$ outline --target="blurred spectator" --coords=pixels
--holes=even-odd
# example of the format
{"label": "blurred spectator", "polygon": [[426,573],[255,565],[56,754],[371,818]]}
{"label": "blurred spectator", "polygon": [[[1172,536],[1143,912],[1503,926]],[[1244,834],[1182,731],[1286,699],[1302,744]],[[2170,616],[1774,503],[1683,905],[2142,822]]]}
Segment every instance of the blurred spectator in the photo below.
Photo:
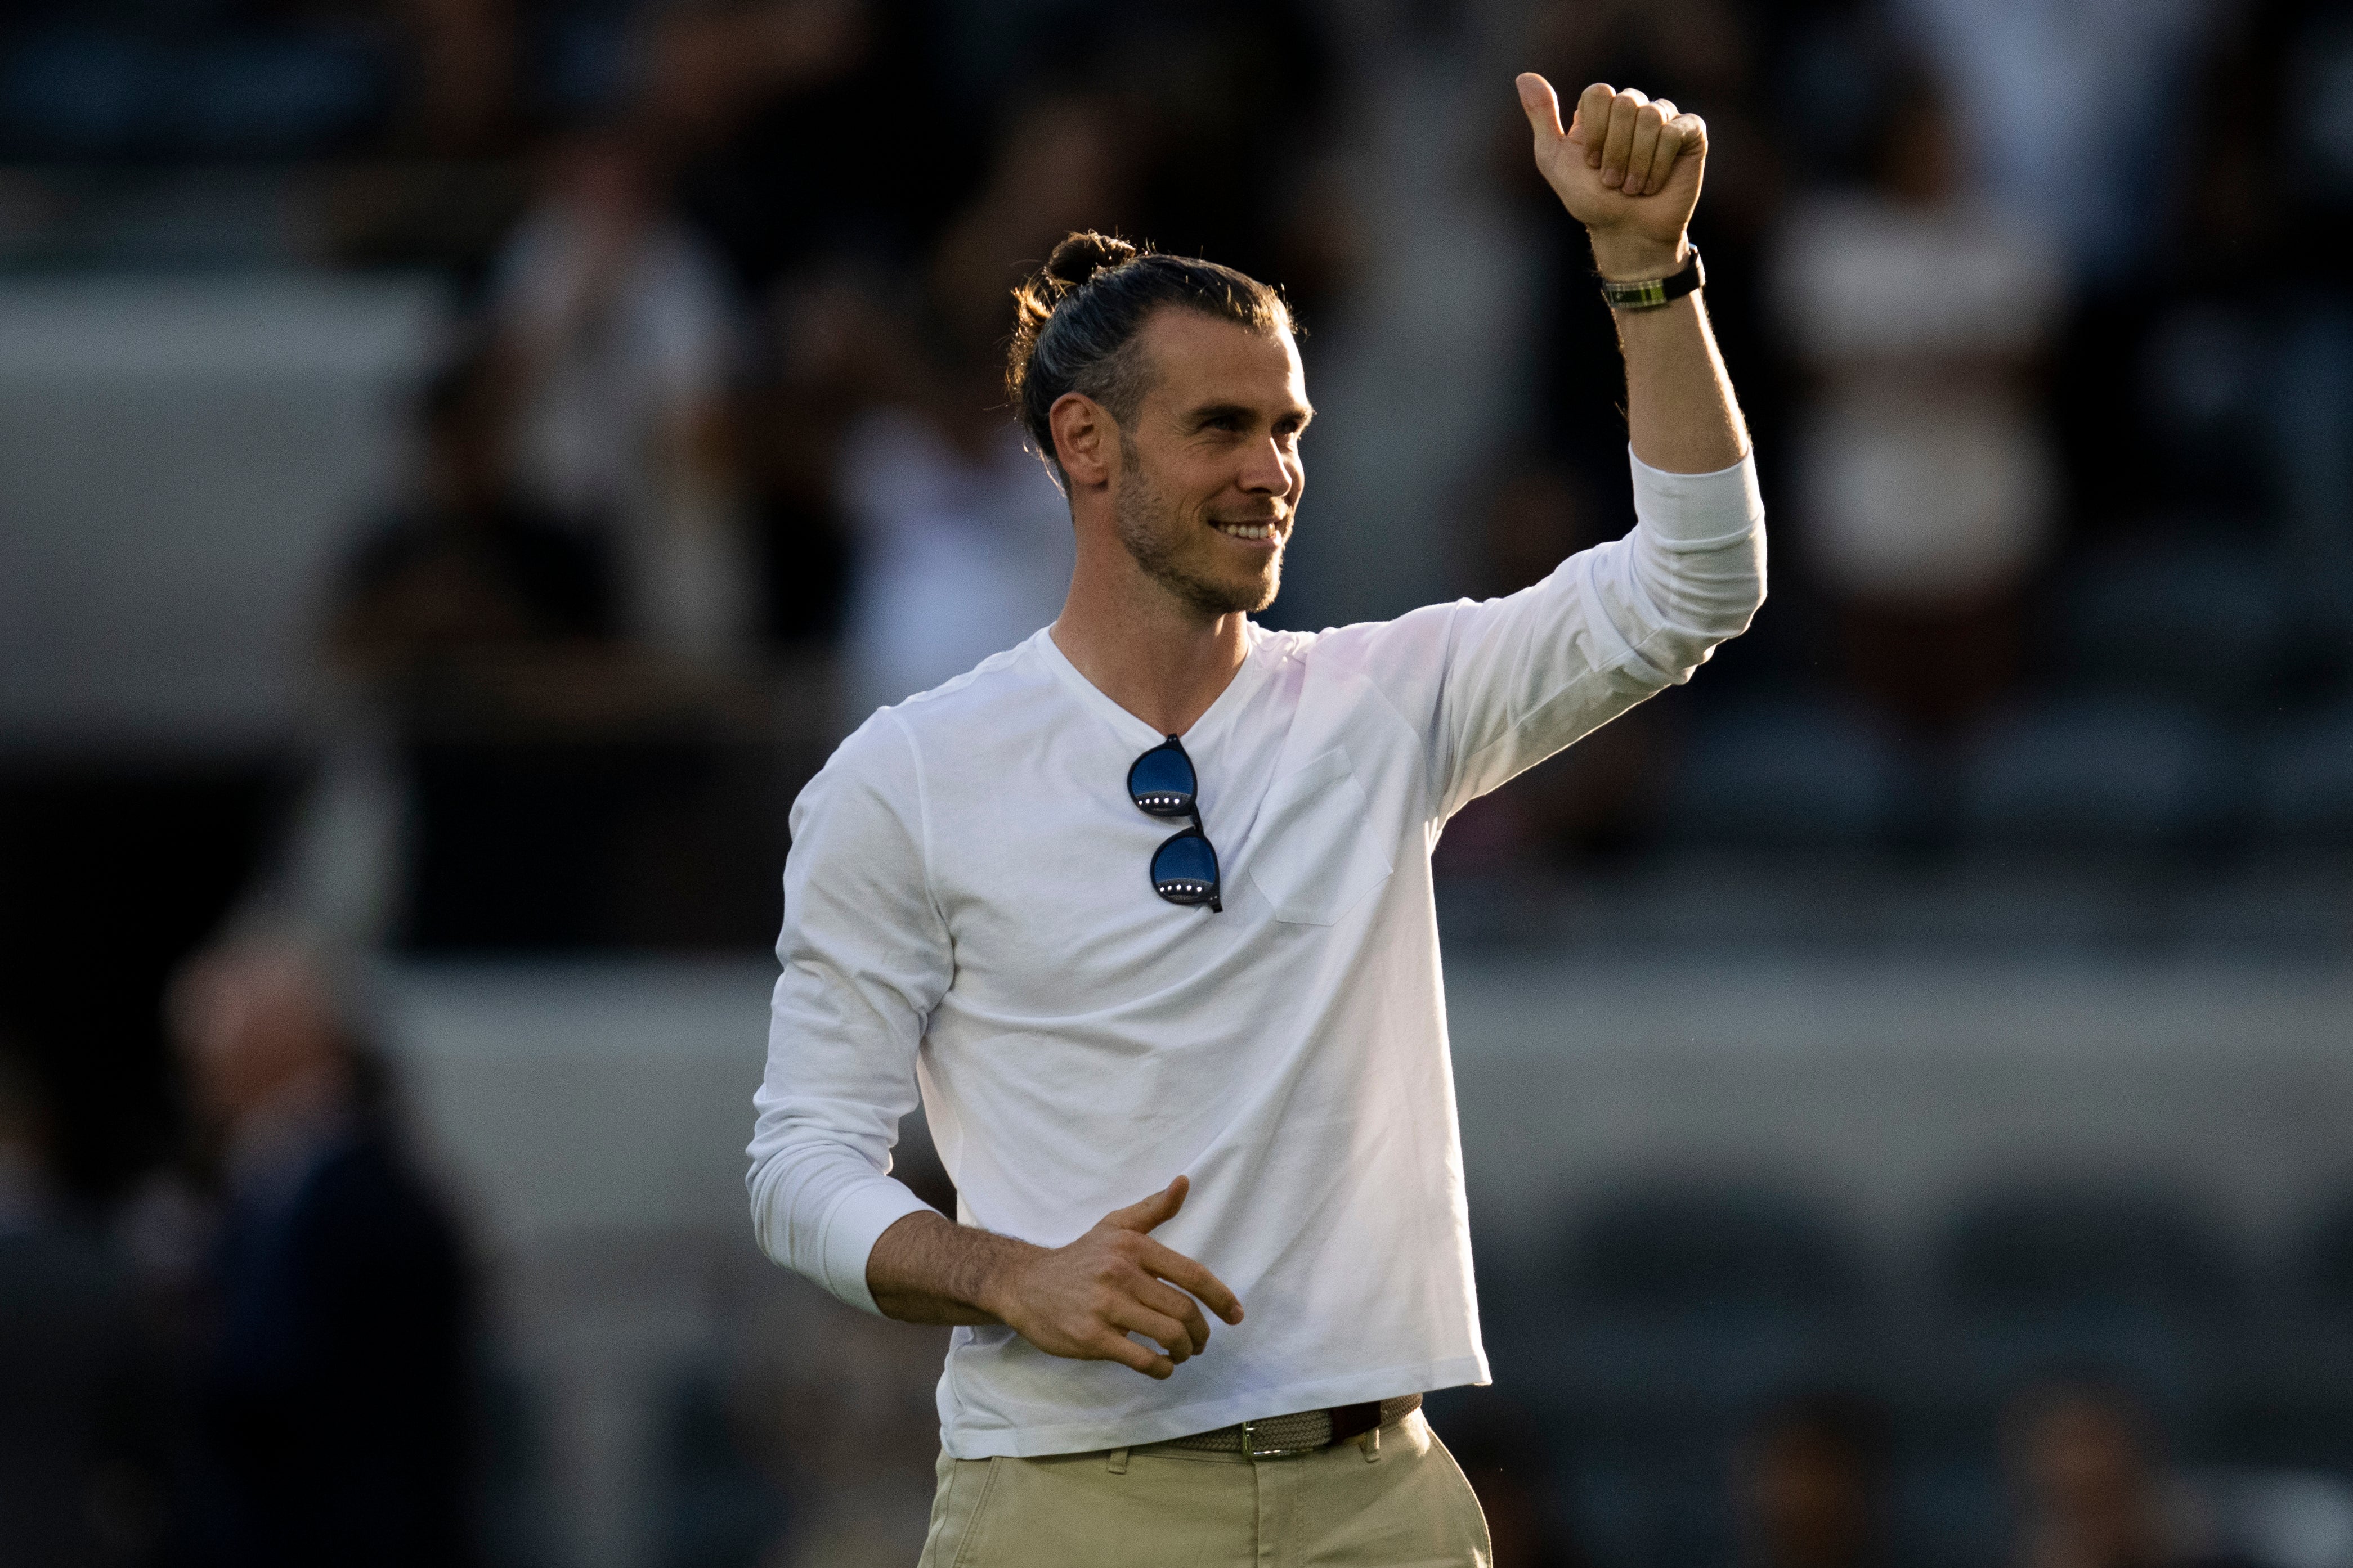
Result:
{"label": "blurred spectator", "polygon": [[81,1568],[142,1561],[155,1542],[160,1517],[161,1433],[169,1394],[128,1270],[112,1247],[65,1213],[53,1176],[48,1117],[30,1073],[0,1040],[0,1555],[14,1568]]}
{"label": "blurred spectator", "polygon": [[1033,46],[1033,57],[1054,63],[1068,80],[1115,92],[1125,133],[1136,160],[1145,235],[1164,249],[1205,257],[1280,282],[1287,295],[1313,296],[1330,281],[1304,265],[1324,248],[1309,230],[1324,215],[1300,197],[1335,105],[1335,52],[1314,7],[1297,0],[1155,0],[1119,6],[1063,5]]}
{"label": "blurred spectator", "polygon": [[654,646],[707,663],[738,653],[751,607],[739,513],[742,498],[726,401],[737,351],[733,300],[716,258],[665,208],[658,171],[647,148],[631,132],[607,127],[574,133],[550,153],[542,197],[509,242],[497,266],[489,309],[516,377],[516,468],[523,491],[540,504],[609,530],[622,574],[624,616],[631,631]]}
{"label": "blurred spectator", "polygon": [[[364,700],[324,734],[321,763],[260,898],[304,925],[362,944],[385,940],[403,917],[429,938],[441,922],[432,889],[455,882],[460,902],[481,903],[480,878],[507,886],[512,858],[450,867],[447,815],[413,821],[411,752],[421,743],[462,742],[470,731],[512,731],[519,718],[543,731],[579,686],[610,680],[618,628],[617,593],[604,541],[522,499],[512,475],[505,388],[494,360],[479,353],[463,357],[433,377],[416,405],[422,467],[411,502],[360,542],[334,586],[326,638],[330,661]],[[404,889],[404,860],[412,848],[420,863],[419,889]],[[558,847],[558,856],[581,854],[578,841]]]}
{"label": "blurred spectator", "polygon": [[2006,1431],[2005,1455],[2019,1503],[2019,1530],[2011,1568],[2251,1568],[2242,1560],[2212,1555],[2195,1539],[2191,1521],[2184,1519],[2147,1415],[2135,1402],[2116,1389],[2094,1383],[2059,1382],[2031,1392],[2013,1408]]}
{"label": "blurred spectator", "polygon": [[[738,284],[755,294],[776,279],[844,263],[868,273],[913,265],[962,200],[987,154],[987,138],[973,133],[987,110],[952,87],[945,4],[926,0],[723,0],[667,8],[654,26],[648,51],[645,122],[661,153],[677,167],[681,211],[732,265]],[[1009,24],[990,6],[988,27],[1002,34]]]}
{"label": "blurred spectator", "polygon": [[916,405],[878,408],[851,427],[841,456],[842,492],[860,545],[847,626],[853,712],[863,712],[950,679],[1053,621],[1061,609],[1075,547],[1069,515],[1060,495],[1001,410],[981,402],[983,384],[944,366],[937,395]]}
{"label": "blurred spectator", "polygon": [[512,152],[522,125],[520,23],[515,0],[396,0],[390,9],[402,32],[407,57],[393,135],[394,144],[406,151],[440,158],[471,157]]}
{"label": "blurred spectator", "polygon": [[[773,289],[767,311],[767,352],[742,394],[741,413],[753,528],[760,555],[765,627],[772,641],[785,649],[830,649],[842,630],[851,564],[849,525],[839,486],[843,436],[872,395],[876,342],[892,328],[890,312],[869,287],[848,278],[809,278]],[[836,736],[828,719],[825,742],[828,749]]]}
{"label": "blurred spectator", "polygon": [[1797,525],[1801,557],[1838,603],[1849,679],[1897,719],[1934,731],[1972,718],[2010,686],[2019,662],[2021,595],[2051,544],[2058,488],[2030,377],[2061,307],[2062,279],[2052,246],[2031,221],[1969,197],[1963,184],[1953,110],[1931,78],[1909,73],[1891,86],[1870,189],[1797,201],[1782,220],[1775,279],[1781,315],[1817,385],[1799,455]]}
{"label": "blurred spectator", "polygon": [[385,133],[366,154],[341,160],[321,180],[318,244],[325,255],[342,264],[375,268],[430,268],[450,274],[474,291],[502,236],[513,226],[528,193],[522,155],[534,119],[525,68],[531,41],[516,0],[392,0],[387,12],[391,91]]}
{"label": "blurred spectator", "polygon": [[320,954],[291,940],[249,936],[198,955],[174,983],[168,1012],[195,1110],[219,1148],[224,1212],[206,1283],[193,1443],[181,1503],[182,1562],[245,1568],[321,1563],[434,1565],[470,1562],[473,1307],[468,1265],[455,1224],[401,1153],[385,1100],[381,1066],[362,1040],[350,1000]]}
{"label": "blurred spectator", "polygon": [[366,538],[343,573],[329,633],[332,656],[351,673],[410,690],[472,660],[546,645],[609,639],[618,632],[617,589],[603,542],[522,497],[510,472],[509,412],[496,365],[476,354],[448,367],[428,384],[417,405],[424,468],[413,506]]}
{"label": "blurred spectator", "polygon": [[1741,1447],[1736,1480],[1742,1562],[1751,1568],[1878,1568],[1887,1562],[1886,1537],[1892,1423],[1874,1403],[1858,1394],[1827,1390],[1797,1394],[1773,1405],[1753,1425]]}
{"label": "blurred spectator", "polygon": [[1005,403],[1000,342],[1009,321],[1009,291],[1024,274],[1023,258],[1043,257],[1069,228],[1131,208],[1133,177],[1112,105],[1088,97],[1040,99],[1018,111],[993,173],[970,207],[951,225],[928,267],[919,317],[902,353],[906,367],[881,403],[847,430],[837,481],[859,549],[848,617],[852,709],[858,713],[942,683],[1054,620],[1067,591],[1075,546],[1066,502],[1039,461],[1029,452]]}
{"label": "blurred spectator", "polygon": [[[739,941],[772,922],[771,836],[763,703],[744,684],[620,637],[619,595],[603,540],[520,494],[507,462],[504,365],[496,357],[472,356],[438,376],[421,403],[426,468],[417,501],[364,542],[345,572],[328,620],[328,655],[364,700],[328,739],[326,764],[283,860],[273,900],[307,922],[364,936],[395,924],[403,942],[417,947],[541,947],[608,943],[686,946]],[[400,891],[343,889],[354,877],[334,862],[398,862],[407,869],[355,874],[404,880]]]}
{"label": "blurred spectator", "polygon": [[[495,358],[475,353],[437,374],[417,405],[423,468],[411,505],[364,539],[343,572],[329,615],[328,653],[338,672],[356,684],[367,708],[339,726],[294,832],[272,900],[304,921],[363,940],[378,940],[405,917],[406,936],[430,944],[458,931],[532,930],[529,913],[508,909],[516,889],[577,904],[585,891],[565,879],[605,872],[597,840],[559,804],[538,814],[561,830],[553,839],[474,830],[501,770],[471,749],[481,739],[543,745],[609,710],[616,698],[583,703],[583,692],[628,689],[615,584],[605,541],[522,498],[512,474],[506,385]],[[452,795],[435,784],[470,758],[475,789]],[[558,803],[600,795],[596,772],[586,769]],[[499,852],[484,853],[483,837],[501,839]]]}
{"label": "blurred spectator", "polygon": [[2058,242],[2076,277],[2096,285],[2118,282],[2147,264],[2173,209],[2177,180],[2188,148],[2189,120],[2179,109],[2189,94],[2193,58],[2225,7],[2218,0],[1894,0],[1891,6],[1954,86],[1959,121],[1972,128],[1970,139],[1958,146],[1994,200]]}
{"label": "blurred spectator", "polygon": [[941,331],[979,368],[1008,331],[1010,294],[1068,231],[1092,226],[1112,233],[1133,226],[1141,215],[1133,143],[1138,130],[1118,101],[1092,94],[1061,94],[1018,100],[1011,110],[1009,126],[982,187],[949,225],[926,264],[926,294]]}

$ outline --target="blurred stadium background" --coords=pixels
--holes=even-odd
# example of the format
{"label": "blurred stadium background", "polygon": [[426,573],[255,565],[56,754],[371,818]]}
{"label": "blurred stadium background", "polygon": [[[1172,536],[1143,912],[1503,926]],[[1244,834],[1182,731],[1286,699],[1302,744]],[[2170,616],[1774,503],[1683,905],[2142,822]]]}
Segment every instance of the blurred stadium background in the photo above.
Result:
{"label": "blurred stadium background", "polygon": [[[1028,634],[1060,604],[1068,524],[994,391],[1008,288],[1068,226],[1112,226],[1281,282],[1308,326],[1313,483],[1275,625],[1317,626],[1521,585],[1629,521],[1616,361],[1575,230],[1531,171],[1511,74],[1636,84],[1707,115],[1716,147],[1695,229],[1772,508],[1773,600],[1702,675],[1463,814],[1440,848],[1455,1048],[1494,1387],[1434,1402],[1514,1564],[2143,1568],[2164,1561],[2353,1568],[2353,23],[2323,0],[19,0],[0,15],[0,1522],[9,1562],[149,1562],[170,1554],[202,1370],[206,1239],[234,1199],[164,1021],[170,977],[224,931],[294,928],[360,954],[407,1143],[462,1226],[478,1286],[470,1359],[480,1556],[516,1568],[912,1563],[929,1496],[938,1333],[859,1319],[756,1257],[740,1188],[791,796],[856,718]],[[144,1436],[44,1439],[35,1411],[81,1397],[44,1343],[100,1363],[136,1338]],[[51,1504],[82,1544],[38,1557],[30,1518]],[[902,1169],[945,1198],[919,1126]]]}

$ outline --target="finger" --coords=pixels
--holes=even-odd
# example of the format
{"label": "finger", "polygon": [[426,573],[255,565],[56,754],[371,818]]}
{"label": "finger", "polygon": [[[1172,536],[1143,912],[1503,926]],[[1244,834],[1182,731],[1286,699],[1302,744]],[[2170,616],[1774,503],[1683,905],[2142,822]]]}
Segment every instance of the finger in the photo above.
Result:
{"label": "finger", "polygon": [[1620,189],[1630,197],[1642,195],[1664,121],[1654,103],[1645,103],[1636,112],[1629,152],[1626,174]]}
{"label": "finger", "polygon": [[1615,96],[1609,106],[1601,164],[1601,183],[1607,187],[1619,187],[1624,179],[1637,116],[1647,100],[1642,93],[1630,89]]}
{"label": "finger", "polygon": [[1191,1358],[1199,1348],[1185,1325],[1176,1318],[1152,1310],[1137,1301],[1120,1302],[1105,1314],[1106,1321],[1116,1329],[1141,1334],[1161,1345],[1173,1363],[1180,1363]]}
{"label": "finger", "polygon": [[1680,135],[1678,157],[1703,161],[1709,146],[1704,119],[1695,113],[1677,113],[1674,121]]}
{"label": "finger", "polygon": [[1147,1376],[1166,1380],[1173,1374],[1176,1363],[1166,1356],[1156,1353],[1125,1335],[1105,1328],[1099,1336],[1082,1342],[1086,1354],[1080,1358],[1118,1362]]}
{"label": "finger", "polygon": [[1655,194],[1665,189],[1670,183],[1682,146],[1683,132],[1679,121],[1670,119],[1662,125],[1643,181],[1641,195]]}
{"label": "finger", "polygon": [[1241,1322],[1244,1311],[1237,1297],[1212,1272],[1198,1262],[1155,1241],[1136,1260],[1146,1271],[1190,1292],[1230,1325]]}
{"label": "finger", "polygon": [[1514,79],[1521,105],[1540,143],[1548,137],[1556,140],[1567,134],[1561,124],[1559,102],[1556,90],[1546,78],[1536,72],[1524,72]]}
{"label": "finger", "polygon": [[1187,1178],[1180,1174],[1172,1180],[1166,1188],[1135,1204],[1115,1211],[1105,1216],[1103,1226],[1140,1232],[1148,1232],[1174,1216],[1180,1211],[1189,1186]]}
{"label": "finger", "polygon": [[[1639,163],[1630,167],[1630,194],[1653,194],[1665,188],[1682,135],[1678,122],[1679,110],[1671,100],[1652,99],[1650,105],[1660,116],[1659,131],[1648,165]],[[1638,189],[1632,186],[1632,181],[1639,174],[1641,182]]]}
{"label": "finger", "polygon": [[1601,164],[1610,107],[1616,95],[1609,84],[1597,82],[1588,86],[1581,94],[1569,135],[1585,147],[1588,167],[1599,168]]}
{"label": "finger", "polygon": [[1688,163],[1695,166],[1704,159],[1705,151],[1704,122],[1696,115],[1678,114],[1663,129],[1646,189],[1653,193],[1664,190],[1674,176],[1678,165]]}
{"label": "finger", "polygon": [[1136,1298],[1143,1305],[1183,1324],[1194,1352],[1205,1350],[1210,1337],[1210,1329],[1198,1301],[1189,1294],[1150,1278],[1136,1289]]}

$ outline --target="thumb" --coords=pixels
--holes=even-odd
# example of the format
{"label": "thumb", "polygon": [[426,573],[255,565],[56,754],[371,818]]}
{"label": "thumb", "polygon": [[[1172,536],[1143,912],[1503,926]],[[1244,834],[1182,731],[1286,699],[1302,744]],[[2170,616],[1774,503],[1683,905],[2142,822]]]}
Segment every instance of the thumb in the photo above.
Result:
{"label": "thumb", "polygon": [[1189,1188],[1188,1179],[1181,1174],[1173,1179],[1168,1187],[1135,1204],[1115,1211],[1106,1216],[1103,1224],[1111,1227],[1147,1233],[1175,1216],[1181,1209]]}
{"label": "thumb", "polygon": [[1514,79],[1519,100],[1533,129],[1539,138],[1548,135],[1556,139],[1566,135],[1560,118],[1559,100],[1554,88],[1545,77],[1535,72],[1524,72]]}

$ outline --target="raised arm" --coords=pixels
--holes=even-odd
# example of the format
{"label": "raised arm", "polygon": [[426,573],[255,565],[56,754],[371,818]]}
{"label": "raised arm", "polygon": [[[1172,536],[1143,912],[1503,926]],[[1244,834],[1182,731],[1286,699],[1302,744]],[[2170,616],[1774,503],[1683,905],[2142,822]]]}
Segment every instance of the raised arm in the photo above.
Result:
{"label": "raised arm", "polygon": [[[1356,668],[1426,739],[1432,824],[1669,685],[1687,680],[1717,644],[1744,631],[1765,595],[1764,515],[1745,426],[1698,293],[1668,288],[1681,296],[1655,308],[1615,312],[1628,377],[1635,530],[1570,558],[1544,581],[1499,600],[1430,606],[1390,621],[1326,632],[1317,647],[1325,666]],[[1516,81],[1534,134],[1537,166],[1572,215],[1586,225],[1601,276],[1623,285],[1676,279],[1692,255],[1685,231],[1701,187],[1705,127],[1672,105],[1599,84],[1587,89],[1567,129],[1551,84],[1531,72]]]}
{"label": "raised arm", "polygon": [[[1531,71],[1517,78],[1518,97],[1533,128],[1536,165],[1572,216],[1586,226],[1599,270],[1605,280],[1625,282],[1666,279],[1682,271],[1690,253],[1686,229],[1700,193],[1706,151],[1705,123],[1668,101],[1597,83],[1585,89],[1565,130],[1556,90],[1545,78]],[[1627,374],[1629,423],[1634,457],[1656,469],[1683,474],[1712,473],[1736,465],[1748,452],[1747,433],[1698,291],[1660,308],[1614,310]]]}

